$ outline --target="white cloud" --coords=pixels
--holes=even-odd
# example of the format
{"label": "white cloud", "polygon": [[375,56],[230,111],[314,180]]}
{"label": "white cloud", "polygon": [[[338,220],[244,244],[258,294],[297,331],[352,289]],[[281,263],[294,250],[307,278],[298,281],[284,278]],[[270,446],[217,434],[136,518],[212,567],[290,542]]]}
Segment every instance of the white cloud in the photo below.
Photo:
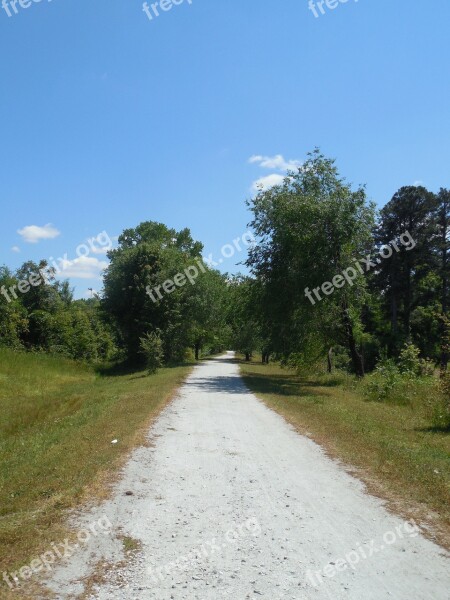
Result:
{"label": "white cloud", "polygon": [[64,278],[97,279],[101,279],[101,274],[103,270],[107,268],[109,263],[106,261],[102,261],[96,258],[86,256],[82,256],[71,261],[69,260],[62,260],[59,266],[61,272],[57,273],[57,277]]}
{"label": "white cloud", "polygon": [[30,243],[36,243],[42,239],[51,239],[55,238],[60,235],[60,232],[49,223],[42,227],[34,225],[27,226],[17,231],[24,241]]}
{"label": "white cloud", "polygon": [[14,252],[18,253],[20,252],[20,248],[18,246],[14,246],[10,249]]}
{"label": "white cloud", "polygon": [[252,188],[253,192],[257,192],[261,190],[264,191],[274,186],[282,183],[285,177],[284,175],[276,174],[271,174],[260,178],[254,182],[253,181]]}
{"label": "white cloud", "polygon": [[296,170],[302,165],[301,161],[295,160],[286,160],[281,153],[272,157],[259,155],[254,155],[250,157],[249,162],[253,164],[258,163],[261,168],[274,169],[280,171]]}
{"label": "white cloud", "polygon": [[[254,192],[264,191],[274,186],[282,183],[286,176],[286,172],[291,171],[295,171],[301,167],[302,165],[301,161],[290,159],[292,160],[287,160],[280,154],[272,156],[254,155],[249,158],[249,163],[256,164],[261,168],[275,170],[279,172],[262,177],[253,182],[251,190]],[[278,174],[280,173],[284,173],[284,175]]]}

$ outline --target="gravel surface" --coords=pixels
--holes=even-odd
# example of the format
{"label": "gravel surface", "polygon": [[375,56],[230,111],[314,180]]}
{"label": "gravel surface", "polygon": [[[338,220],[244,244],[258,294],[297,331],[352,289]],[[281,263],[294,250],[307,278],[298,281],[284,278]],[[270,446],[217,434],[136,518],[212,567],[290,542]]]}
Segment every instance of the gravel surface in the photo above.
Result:
{"label": "gravel surface", "polygon": [[[55,568],[49,585],[60,599],[76,598],[83,591],[83,580],[102,559],[114,566],[108,570],[104,581],[94,586],[88,596],[90,600],[190,599],[207,600],[260,598],[300,600],[449,600],[448,560],[443,549],[424,538],[414,525],[388,513],[379,499],[366,495],[363,485],[327,456],[317,444],[295,432],[280,416],[270,410],[245,388],[231,352],[198,366],[149,433],[150,446],[137,449],[132,455],[111,500],[76,519],[79,529],[106,515],[112,524],[111,533],[94,536],[68,560]],[[137,549],[126,556],[124,547]]]}

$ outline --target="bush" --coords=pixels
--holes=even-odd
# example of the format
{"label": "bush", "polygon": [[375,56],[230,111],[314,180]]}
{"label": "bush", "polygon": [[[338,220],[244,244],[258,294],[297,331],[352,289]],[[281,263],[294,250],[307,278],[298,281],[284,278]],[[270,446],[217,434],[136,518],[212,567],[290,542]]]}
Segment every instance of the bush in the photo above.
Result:
{"label": "bush", "polygon": [[421,362],[419,357],[420,351],[413,343],[407,342],[401,352],[398,363],[400,372],[403,374],[415,376],[419,376],[421,372]]}
{"label": "bush", "polygon": [[434,375],[435,371],[435,366],[432,360],[426,359],[420,359],[420,365],[419,376],[422,377],[430,377]]}
{"label": "bush", "polygon": [[368,400],[381,402],[385,402],[391,400],[402,379],[402,377],[398,367],[393,359],[388,359],[384,357],[379,362],[373,374],[368,377],[365,383],[364,391],[364,395]]}
{"label": "bush", "polygon": [[163,344],[160,336],[159,329],[155,332],[150,332],[145,334],[145,336],[140,338],[140,353],[145,356],[146,365],[149,374],[155,373],[163,364]]}
{"label": "bush", "polygon": [[441,409],[443,394],[437,379],[432,376],[435,370],[432,361],[419,359],[419,350],[412,343],[407,343],[401,352],[398,363],[384,354],[380,360],[375,370],[363,383],[363,393],[367,400],[416,407],[427,405],[431,410],[431,417],[434,423],[437,418],[435,414],[437,412],[441,417],[447,413]]}

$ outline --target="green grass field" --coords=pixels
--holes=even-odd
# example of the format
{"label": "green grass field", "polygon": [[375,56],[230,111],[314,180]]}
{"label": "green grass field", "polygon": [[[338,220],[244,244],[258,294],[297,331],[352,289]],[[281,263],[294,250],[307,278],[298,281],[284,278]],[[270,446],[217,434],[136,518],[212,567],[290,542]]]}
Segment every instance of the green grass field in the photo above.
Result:
{"label": "green grass field", "polygon": [[416,399],[412,405],[399,405],[365,401],[362,392],[364,384],[358,383],[352,378],[339,375],[323,375],[300,377],[276,364],[265,365],[255,362],[248,363],[242,362],[241,369],[247,386],[270,407],[279,412],[302,433],[306,433],[325,448],[331,456],[339,458],[354,469],[357,475],[367,483],[370,491],[388,500],[391,507],[406,515],[427,520],[434,526],[436,540],[449,547],[449,529],[450,434],[434,430],[430,425],[428,398]]}
{"label": "green grass field", "polygon": [[[64,518],[66,510],[86,501],[103,497],[120,466],[133,447],[145,442],[145,433],[151,421],[169,399],[190,370],[189,366],[161,369],[156,375],[146,376],[146,372],[118,375],[100,375],[89,367],[67,360],[39,354],[14,353],[0,348],[0,572],[15,570],[47,548],[50,542],[64,539]],[[115,439],[119,440],[116,445],[110,443]]]}

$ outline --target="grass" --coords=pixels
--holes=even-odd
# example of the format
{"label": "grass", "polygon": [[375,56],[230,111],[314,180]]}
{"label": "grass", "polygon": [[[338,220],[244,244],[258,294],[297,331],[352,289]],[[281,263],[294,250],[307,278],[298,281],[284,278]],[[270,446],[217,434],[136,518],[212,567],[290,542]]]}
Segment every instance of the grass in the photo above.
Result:
{"label": "grass", "polygon": [[[171,397],[190,370],[189,365],[163,369],[148,377],[145,372],[101,375],[89,367],[67,360],[39,354],[14,353],[0,348],[0,573],[17,570],[48,549],[51,542],[63,541],[67,535],[64,524],[67,511],[88,501],[102,499],[108,492],[108,485],[133,447],[145,443],[145,434],[151,421]],[[3,588],[7,585],[2,581],[0,585],[0,597],[8,597]],[[117,438],[117,444],[110,443]]]}
{"label": "grass", "polygon": [[450,440],[448,433],[430,427],[430,413],[429,400],[425,398],[410,405],[389,404],[364,401],[364,384],[342,374],[300,376],[275,364],[268,365],[241,362],[241,369],[247,386],[271,408],[280,413],[301,432],[308,435],[325,448],[330,455],[340,459],[367,484],[370,492],[388,500],[388,506],[404,516],[419,519],[430,524],[436,541],[448,548],[450,527],[449,500],[450,474],[449,470]]}

